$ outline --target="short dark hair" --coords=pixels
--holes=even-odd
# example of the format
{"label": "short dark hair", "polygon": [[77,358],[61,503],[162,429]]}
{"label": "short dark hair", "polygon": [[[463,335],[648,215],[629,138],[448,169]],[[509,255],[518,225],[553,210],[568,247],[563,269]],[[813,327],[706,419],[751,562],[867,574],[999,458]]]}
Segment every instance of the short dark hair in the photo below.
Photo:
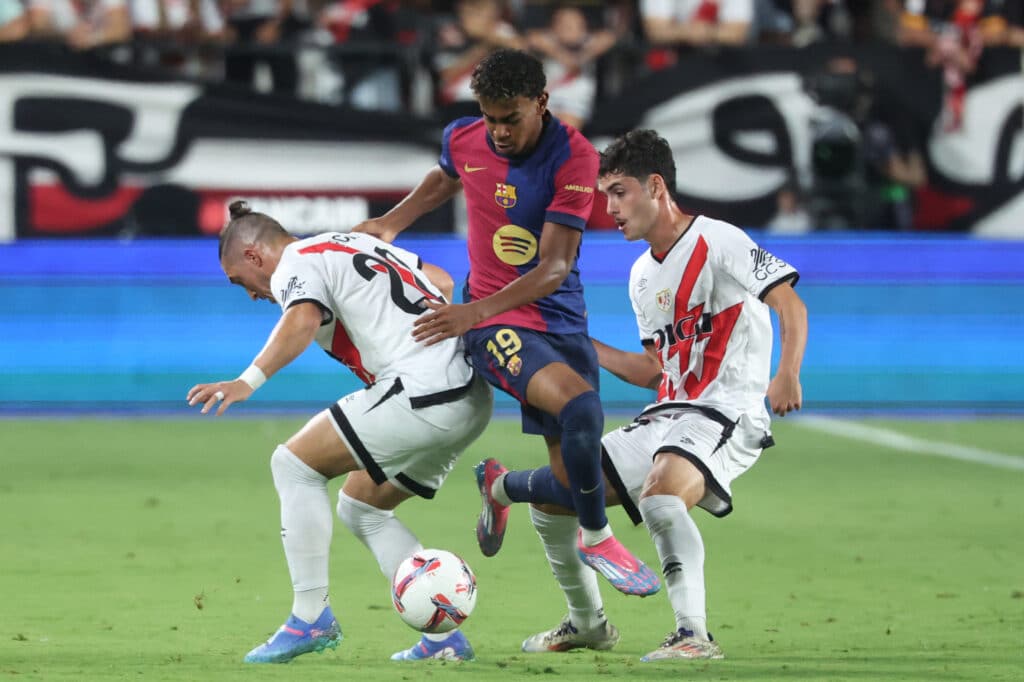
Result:
{"label": "short dark hair", "polygon": [[243,240],[247,243],[255,243],[269,240],[275,237],[283,237],[289,234],[276,220],[265,214],[252,211],[248,203],[243,200],[236,200],[229,205],[230,221],[220,232],[218,258],[223,261],[225,254],[230,252],[236,243]]}
{"label": "short dark hair", "polygon": [[500,49],[491,53],[478,63],[473,72],[471,80],[471,88],[477,98],[493,101],[506,101],[521,96],[536,100],[543,94],[546,84],[546,79],[541,61],[524,51],[512,49]]}
{"label": "short dark hair", "polygon": [[674,195],[676,191],[676,168],[671,149],[667,141],[651,129],[631,131],[617,138],[600,153],[598,177],[614,173],[636,178],[641,181],[655,173],[661,175],[670,193]]}

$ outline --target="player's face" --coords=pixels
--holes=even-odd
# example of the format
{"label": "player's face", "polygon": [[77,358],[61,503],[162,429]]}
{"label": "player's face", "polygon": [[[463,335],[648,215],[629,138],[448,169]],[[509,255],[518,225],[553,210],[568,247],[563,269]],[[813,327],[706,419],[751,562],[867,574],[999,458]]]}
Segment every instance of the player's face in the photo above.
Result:
{"label": "player's face", "polygon": [[481,99],[479,103],[489,137],[498,153],[504,156],[519,156],[532,150],[539,140],[543,127],[543,116],[546,109],[547,93],[543,93],[540,98],[532,99],[522,96],[509,100],[493,100]]}
{"label": "player's face", "polygon": [[614,219],[627,240],[632,241],[645,238],[656,222],[658,213],[658,204],[652,195],[650,189],[651,179],[643,183],[637,178],[620,174],[602,175],[598,180],[598,189],[607,196],[607,211]]}
{"label": "player's face", "polygon": [[275,303],[270,287],[270,281],[269,277],[264,276],[262,272],[250,262],[243,258],[228,262],[222,262],[222,268],[231,283],[242,287],[253,301],[264,300]]}

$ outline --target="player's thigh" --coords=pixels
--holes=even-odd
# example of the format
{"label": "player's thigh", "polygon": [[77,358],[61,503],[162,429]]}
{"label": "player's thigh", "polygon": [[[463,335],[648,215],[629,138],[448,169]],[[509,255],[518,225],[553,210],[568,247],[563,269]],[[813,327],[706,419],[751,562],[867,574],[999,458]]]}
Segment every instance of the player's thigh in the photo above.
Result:
{"label": "player's thigh", "polygon": [[[491,384],[516,398],[522,405],[538,409],[555,418],[568,401],[586,391],[598,389],[599,373],[596,354],[586,334],[566,335],[554,335],[519,327],[495,325],[469,331],[465,338],[474,366]],[[546,425],[538,425],[527,432],[547,434],[555,430]]]}
{"label": "player's thigh", "polygon": [[405,500],[413,496],[413,494],[397,487],[388,480],[378,485],[364,469],[350,472],[341,490],[351,498],[381,510],[390,510],[394,509]]}
{"label": "player's thigh", "polygon": [[592,386],[577,373],[572,367],[562,362],[552,362],[534,374],[527,385],[527,403],[553,416],[559,415],[566,404],[574,398],[588,391],[594,390]]}
{"label": "player's thigh", "polygon": [[653,464],[644,484],[640,498],[656,495],[670,495],[678,497],[686,504],[687,509],[693,508],[704,498],[706,483],[704,475],[690,460],[680,456],[678,452],[669,450],[656,453],[653,459]]}
{"label": "player's thigh", "polygon": [[585,392],[599,390],[600,370],[597,355],[589,336],[585,334],[570,334],[568,335],[545,335],[545,339],[552,350],[553,357],[550,363],[535,373],[527,387],[527,403],[557,418],[566,404],[574,398]]}
{"label": "player's thigh", "polygon": [[357,469],[358,465],[348,448],[338,435],[333,425],[329,411],[325,410],[312,418],[294,435],[286,441],[286,446],[302,461],[314,470],[327,477],[331,478]]}

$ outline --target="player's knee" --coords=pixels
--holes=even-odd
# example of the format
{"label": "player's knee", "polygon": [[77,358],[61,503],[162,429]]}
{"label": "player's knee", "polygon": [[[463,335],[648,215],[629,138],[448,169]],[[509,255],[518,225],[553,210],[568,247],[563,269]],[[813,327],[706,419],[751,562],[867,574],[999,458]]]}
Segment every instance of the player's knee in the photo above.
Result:
{"label": "player's knee", "polygon": [[559,423],[563,430],[573,430],[600,434],[604,424],[602,408],[599,396],[596,391],[591,390],[578,395],[565,404],[558,417]]}
{"label": "player's knee", "polygon": [[279,490],[284,483],[316,483],[324,478],[299,459],[286,445],[280,444],[275,449],[270,458],[270,463],[273,479]]}
{"label": "player's knee", "polygon": [[338,519],[356,536],[362,538],[371,534],[384,525],[393,515],[393,511],[382,510],[355,499],[339,490],[337,510]]}

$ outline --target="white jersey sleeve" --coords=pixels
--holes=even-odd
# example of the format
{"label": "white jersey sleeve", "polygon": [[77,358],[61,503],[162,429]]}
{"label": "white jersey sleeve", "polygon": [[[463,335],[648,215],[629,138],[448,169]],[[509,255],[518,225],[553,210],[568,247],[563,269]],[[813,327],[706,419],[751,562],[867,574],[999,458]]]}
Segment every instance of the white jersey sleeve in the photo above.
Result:
{"label": "white jersey sleeve", "polygon": [[315,302],[322,310],[329,315],[333,307],[332,303],[333,297],[328,283],[312,261],[294,258],[284,258],[271,277],[271,291],[283,311],[301,302]]}
{"label": "white jersey sleeve", "polygon": [[714,221],[715,226],[710,257],[720,269],[733,278],[750,293],[762,301],[771,289],[785,281],[795,285],[800,275],[794,267],[759,246],[745,233],[737,227],[718,221]]}

